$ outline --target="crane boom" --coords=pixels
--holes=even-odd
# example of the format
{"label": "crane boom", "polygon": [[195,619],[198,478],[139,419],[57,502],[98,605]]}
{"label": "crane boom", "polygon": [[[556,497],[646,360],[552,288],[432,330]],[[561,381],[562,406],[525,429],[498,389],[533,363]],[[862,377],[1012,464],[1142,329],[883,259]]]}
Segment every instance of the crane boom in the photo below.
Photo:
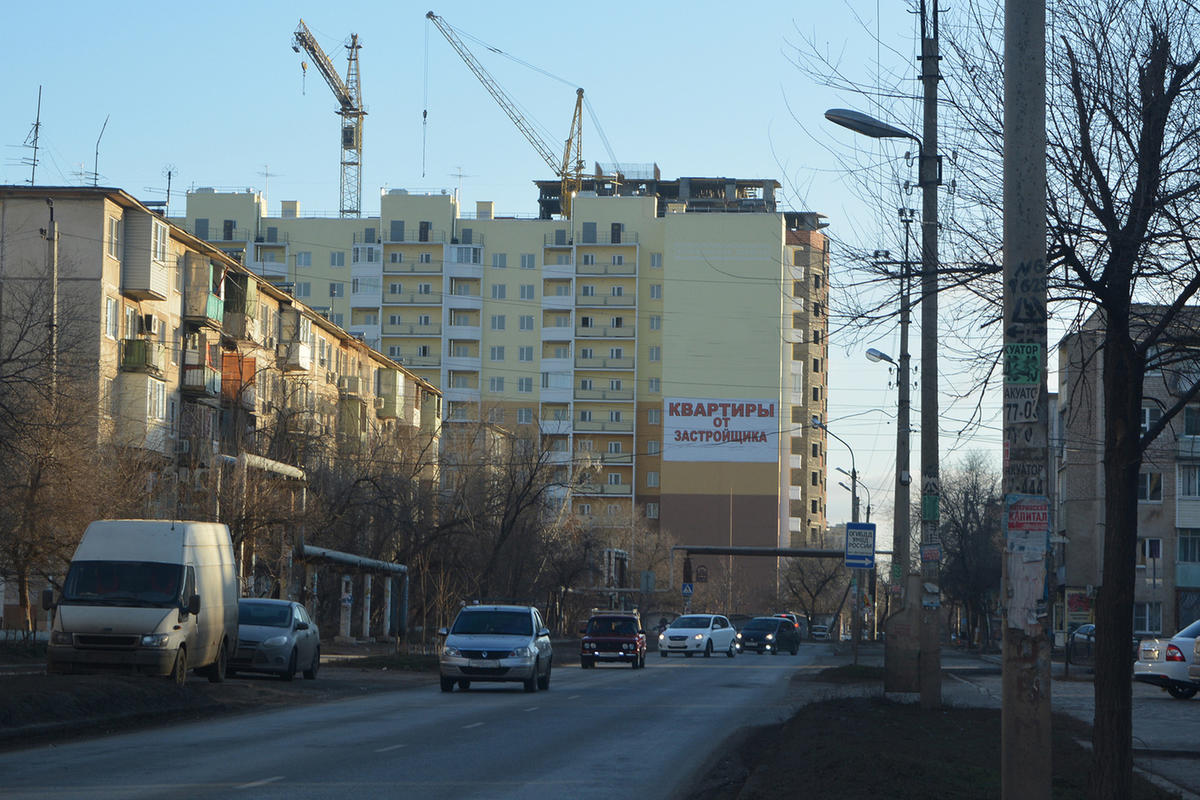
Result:
{"label": "crane boom", "polygon": [[302,50],[308,54],[332,91],[340,106],[338,113],[343,119],[340,127],[341,165],[340,217],[359,217],[361,210],[361,183],[363,118],[367,115],[362,102],[358,60],[359,45],[357,35],[352,33],[346,47],[348,51],[347,79],[343,82],[332,63],[302,19],[293,35],[293,50],[298,52]]}
{"label": "crane boom", "polygon": [[578,87],[575,107],[570,130],[565,142],[561,159],[534,129],[507,93],[480,63],[453,29],[443,18],[430,11],[425,15],[438,29],[471,71],[542,158],[562,181],[561,208],[564,217],[569,217],[571,200],[582,184],[583,161],[581,152],[582,138],[582,111],[584,90]]}

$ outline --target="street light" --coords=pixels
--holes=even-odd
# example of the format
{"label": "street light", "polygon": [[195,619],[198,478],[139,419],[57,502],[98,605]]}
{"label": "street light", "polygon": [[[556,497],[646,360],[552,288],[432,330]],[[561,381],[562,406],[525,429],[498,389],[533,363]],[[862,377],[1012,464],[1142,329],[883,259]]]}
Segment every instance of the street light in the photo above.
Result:
{"label": "street light", "polygon": [[[817,416],[813,415],[810,420],[813,426],[823,430],[846,447],[850,454],[852,463],[851,471],[847,473],[841,467],[837,468],[842,474],[848,474],[851,479],[851,485],[850,489],[852,498],[852,522],[857,523],[859,519],[859,504],[857,490],[858,483],[854,452],[850,445],[826,426]],[[852,651],[854,664],[858,664],[858,643],[860,638],[861,626],[860,596],[861,592],[861,570],[855,569],[853,573],[855,590],[854,599],[854,613],[852,617]]]}
{"label": "street light", "polygon": [[[938,441],[938,367],[937,358],[938,226],[937,187],[941,182],[941,159],[937,152],[937,67],[936,38],[925,37],[923,31],[922,52],[924,95],[923,140],[914,134],[860,112],[846,109],[830,109],[824,114],[827,120],[871,138],[905,138],[917,143],[919,155],[918,184],[922,188],[921,309],[921,544],[931,557],[940,553],[940,487]],[[940,599],[937,593],[939,564],[937,560],[926,561],[922,552],[922,585],[935,588],[921,598],[919,677],[922,708],[934,708],[941,704],[941,681],[939,627]]]}
{"label": "street light", "polygon": [[909,355],[907,345],[907,287],[902,298],[901,352],[899,363],[884,352],[871,348],[866,351],[867,358],[874,362],[887,362],[897,367],[898,402],[895,482],[893,519],[892,574],[893,583],[903,588],[910,564],[910,503],[909,487],[912,478],[909,469],[910,451]]}

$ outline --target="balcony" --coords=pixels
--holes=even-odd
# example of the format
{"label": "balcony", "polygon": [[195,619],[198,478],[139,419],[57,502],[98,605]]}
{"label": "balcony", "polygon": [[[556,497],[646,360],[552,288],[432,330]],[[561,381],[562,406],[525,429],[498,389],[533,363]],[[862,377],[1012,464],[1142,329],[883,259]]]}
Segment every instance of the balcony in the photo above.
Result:
{"label": "balcony", "polygon": [[221,328],[224,316],[224,301],[220,296],[204,290],[197,291],[189,290],[186,294],[184,306],[184,317],[190,321],[215,327]]}
{"label": "balcony", "polygon": [[546,455],[546,462],[553,465],[566,465],[572,463],[572,453],[568,450],[549,450]]}
{"label": "balcony", "polygon": [[443,390],[443,398],[445,402],[464,402],[479,403],[481,395],[479,387],[445,387]]}
{"label": "balcony", "polygon": [[446,309],[465,310],[473,310],[478,311],[482,309],[482,298],[479,294],[474,294],[452,293],[454,294],[446,294],[444,305]]}
{"label": "balcony", "polygon": [[473,370],[478,371],[480,368],[481,360],[479,354],[473,355],[453,355],[445,357],[444,363],[446,370]]}
{"label": "balcony", "polygon": [[183,378],[180,390],[185,394],[203,398],[216,399],[221,396],[221,372],[210,366],[198,364],[185,364],[183,371]]}
{"label": "balcony", "polygon": [[1177,437],[1177,443],[1176,458],[1182,460],[1200,460],[1200,436],[1181,435]]}
{"label": "balcony", "polygon": [[289,271],[286,260],[250,260],[244,265],[253,272],[269,280],[282,281],[287,280]]}
{"label": "balcony", "polygon": [[544,235],[544,247],[549,248],[571,248],[574,244],[572,233],[564,229],[560,229]]}
{"label": "balcony", "polygon": [[[419,368],[440,367],[442,359],[440,355],[417,356],[415,355],[405,355],[400,358],[400,363],[409,368]],[[478,359],[474,362],[478,365]]]}
{"label": "balcony", "polygon": [[633,462],[633,453],[603,453],[601,456],[601,463],[606,466],[621,466],[619,465],[631,466]]}
{"label": "balcony", "polygon": [[476,262],[469,263],[452,260],[445,262],[444,268],[444,272],[447,277],[461,279],[482,279],[483,271],[483,264]]}
{"label": "balcony", "polygon": [[253,316],[243,313],[232,312],[227,309],[223,319],[223,330],[233,338],[258,343],[260,339],[260,328],[259,321]]}
{"label": "balcony", "polygon": [[583,484],[578,488],[577,493],[583,495],[624,496],[629,496],[633,493],[631,484],[623,484],[614,485],[604,484]]}
{"label": "balcony", "polygon": [[566,342],[572,340],[573,336],[573,328],[569,326],[543,326],[540,332],[542,342],[553,341],[562,341]]}
{"label": "balcony", "polygon": [[397,262],[386,260],[382,263],[383,273],[388,274],[437,275],[443,272],[443,265],[441,261],[434,261],[424,262],[414,259]]}
{"label": "balcony", "polygon": [[292,341],[278,344],[277,349],[277,358],[279,362],[279,368],[285,373],[308,372],[312,366],[312,349],[307,342]]}
{"label": "balcony", "polygon": [[578,325],[575,329],[576,338],[619,338],[628,339],[636,337],[636,328],[633,326],[586,326]]}
{"label": "balcony", "polygon": [[344,396],[359,397],[363,394],[363,380],[358,376],[343,376],[338,379],[339,393]]}
{"label": "balcony", "polygon": [[587,421],[579,420],[574,422],[573,429],[577,432],[633,433],[634,428],[634,420],[616,422],[610,421]]}
{"label": "balcony", "polygon": [[572,361],[568,358],[543,357],[540,363],[541,371],[547,373],[560,373],[566,376],[569,384],[569,374],[572,369]]}
{"label": "balcony", "polygon": [[588,389],[576,388],[574,395],[574,399],[578,401],[618,401],[627,402],[634,400],[634,391],[631,389],[622,389],[618,390],[606,389]]}
{"label": "balcony", "polygon": [[576,271],[578,275],[612,275],[631,276],[636,275],[637,271],[636,264],[631,262],[622,264],[603,263],[587,264],[579,263]]}
{"label": "balcony", "polygon": [[415,323],[385,323],[381,330],[383,336],[440,336],[442,331],[442,325],[438,323],[423,324]]}
{"label": "balcony", "polygon": [[575,273],[575,267],[573,261],[568,259],[565,263],[552,263],[548,260],[545,261],[542,268],[542,275],[543,279],[569,279],[574,277]]}
{"label": "balcony", "polygon": [[125,339],[121,341],[120,363],[121,370],[128,372],[144,372],[161,376],[165,367],[165,345],[149,339]]}
{"label": "balcony", "polygon": [[543,386],[540,391],[540,399],[542,403],[565,404],[571,402],[573,395],[573,389],[569,387],[549,387]]}
{"label": "balcony", "polygon": [[[381,238],[376,241],[385,244],[404,244],[427,243],[445,243],[449,241],[446,231],[429,229],[423,230],[419,228],[415,230],[405,230],[402,238]],[[356,243],[360,241],[361,236],[355,233],[354,238]]]}
{"label": "balcony", "polygon": [[541,433],[544,435],[567,435],[571,433],[572,427],[572,423],[570,419],[541,418],[539,422]]}
{"label": "balcony", "polygon": [[477,324],[473,325],[467,324],[456,324],[452,323],[446,326],[446,337],[450,339],[456,339],[479,340],[481,337],[481,327]]}
{"label": "balcony", "polygon": [[577,369],[598,369],[621,370],[632,370],[635,365],[635,359],[632,357],[607,358],[595,357],[590,358],[576,357],[574,364]]}
{"label": "balcony", "polygon": [[637,304],[634,296],[631,291],[629,295],[612,296],[612,295],[591,296],[581,295],[577,296],[575,300],[577,307],[617,307],[632,308]]}
{"label": "balcony", "polygon": [[602,232],[598,231],[593,234],[586,234],[581,231],[576,231],[574,235],[575,240],[580,246],[599,245],[636,245],[638,241],[638,232],[622,230],[616,233]]}
{"label": "balcony", "polygon": [[574,298],[571,294],[563,295],[547,295],[543,294],[541,302],[541,307],[546,310],[555,310],[570,311],[574,306]]}
{"label": "balcony", "polygon": [[382,298],[382,306],[401,305],[440,306],[443,301],[443,292],[414,293],[383,293]]}

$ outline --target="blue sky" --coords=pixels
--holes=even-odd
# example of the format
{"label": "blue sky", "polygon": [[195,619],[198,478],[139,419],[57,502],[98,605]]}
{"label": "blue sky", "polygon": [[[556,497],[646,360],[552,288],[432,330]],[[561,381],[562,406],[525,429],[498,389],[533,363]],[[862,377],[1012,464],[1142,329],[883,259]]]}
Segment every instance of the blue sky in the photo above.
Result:
{"label": "blue sky", "polygon": [[[108,116],[99,150],[100,182],[149,200],[165,196],[167,167],[174,168],[171,211],[182,215],[184,190],[200,186],[267,189],[270,212],[277,215],[280,200],[300,200],[304,213],[337,213],[339,172],[338,121],[334,96],[311,65],[305,80],[290,38],[302,16],[344,76],[347,36],[359,33],[363,96],[368,112],[364,130],[363,213],[377,214],[379,188],[460,189],[464,208],[472,211],[476,200],[493,200],[498,214],[537,214],[533,180],[551,177],[550,171],[424,15],[430,8],[465,33],[564,80],[550,78],[469,42],[480,60],[557,149],[569,126],[577,85],[583,87],[616,159],[625,163],[657,162],[665,177],[696,175],[777,178],[783,185],[783,207],[825,213],[833,236],[868,247],[889,245],[883,221],[895,218],[894,201],[864,203],[849,189],[851,171],[876,170],[880,181],[903,164],[903,146],[861,141],[823,121],[821,113],[831,106],[863,107],[861,100],[825,89],[791,63],[792,46],[809,36],[854,80],[870,88],[892,75],[915,76],[916,18],[897,0],[817,2],[609,2],[604,4],[447,2],[442,5],[372,2],[319,3],[223,2],[186,6],[130,2],[116,6],[69,0],[52,7],[8,3],[2,37],[7,55],[0,85],[0,184],[28,182],[24,143],[34,121],[39,85],[43,86],[38,184],[90,184],[98,136]],[[851,444],[882,529],[890,529],[896,394],[884,367],[864,360],[866,345],[897,354],[893,329],[875,341],[847,346],[831,341],[830,427]],[[585,119],[583,152],[588,163],[611,160],[590,117]],[[849,497],[830,475],[830,520],[849,518]],[[843,447],[831,441],[830,467],[851,465]],[[972,447],[997,450],[999,437],[995,431]],[[916,118],[916,103],[900,108],[906,125]],[[955,422],[943,422],[943,450]],[[833,271],[841,270],[835,245]]]}

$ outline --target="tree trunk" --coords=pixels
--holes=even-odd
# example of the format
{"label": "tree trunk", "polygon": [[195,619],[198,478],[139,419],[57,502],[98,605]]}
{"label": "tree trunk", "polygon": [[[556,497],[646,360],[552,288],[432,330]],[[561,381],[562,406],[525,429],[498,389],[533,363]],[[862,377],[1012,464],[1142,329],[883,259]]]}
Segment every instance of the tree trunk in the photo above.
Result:
{"label": "tree trunk", "polygon": [[1128,319],[1109,311],[1109,329],[1103,350],[1105,511],[1102,583],[1096,596],[1097,630],[1095,652],[1093,764],[1089,777],[1089,796],[1101,800],[1120,800],[1132,796],[1132,693],[1130,654],[1137,534],[1137,486],[1141,460],[1140,431],[1143,367],[1125,330],[1114,330],[1113,318]]}
{"label": "tree trunk", "polygon": [[17,578],[17,585],[18,599],[24,633],[27,637],[32,630],[32,616],[29,601],[29,584],[28,573],[26,569],[22,568],[18,573]]}

